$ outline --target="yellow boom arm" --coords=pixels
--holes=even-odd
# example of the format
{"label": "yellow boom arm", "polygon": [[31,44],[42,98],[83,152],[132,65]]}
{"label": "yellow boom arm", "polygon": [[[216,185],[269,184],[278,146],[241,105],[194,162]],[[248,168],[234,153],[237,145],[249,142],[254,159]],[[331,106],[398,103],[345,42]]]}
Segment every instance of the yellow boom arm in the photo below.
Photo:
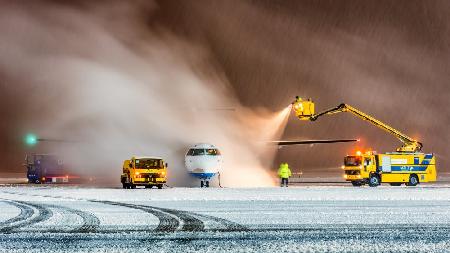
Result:
{"label": "yellow boom arm", "polygon": [[343,103],[336,107],[324,111],[317,114],[314,113],[314,103],[311,99],[306,100],[296,97],[296,100],[292,103],[292,107],[297,117],[302,120],[308,120],[313,121],[317,120],[320,116],[344,112],[349,112],[357,116],[362,119],[367,121],[393,135],[399,139],[404,145],[396,150],[399,152],[420,152],[423,145],[419,142],[386,124],[363,112],[349,105]]}

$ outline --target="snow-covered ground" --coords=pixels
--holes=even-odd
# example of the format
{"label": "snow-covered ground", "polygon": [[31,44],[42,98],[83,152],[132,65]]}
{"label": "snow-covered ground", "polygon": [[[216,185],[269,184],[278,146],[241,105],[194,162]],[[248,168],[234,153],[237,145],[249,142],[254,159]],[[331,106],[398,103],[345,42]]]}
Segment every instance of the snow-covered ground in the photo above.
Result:
{"label": "snow-covered ground", "polygon": [[360,252],[450,252],[450,186],[440,184],[415,187],[395,187],[385,186],[374,188],[365,187],[357,188],[345,186],[309,186],[282,188],[252,188],[248,189],[216,188],[203,189],[197,188],[141,189],[130,190],[55,186],[0,186],[0,252],[46,252],[50,251],[121,252],[125,251],[142,252],[194,252],[201,251],[220,252],[227,251],[250,252],[331,252],[335,251]]}

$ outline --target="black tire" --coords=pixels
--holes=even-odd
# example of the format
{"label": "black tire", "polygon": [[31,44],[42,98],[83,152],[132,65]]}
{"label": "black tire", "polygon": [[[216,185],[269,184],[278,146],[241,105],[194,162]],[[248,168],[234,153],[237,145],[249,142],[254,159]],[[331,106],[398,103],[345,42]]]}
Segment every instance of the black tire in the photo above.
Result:
{"label": "black tire", "polygon": [[401,183],[390,183],[391,186],[401,186]]}
{"label": "black tire", "polygon": [[126,183],[122,183],[123,189],[127,189],[127,184]]}
{"label": "black tire", "polygon": [[414,175],[410,175],[409,180],[407,184],[407,186],[415,186],[419,184],[419,180],[417,176],[418,175],[412,174]]}
{"label": "black tire", "polygon": [[164,187],[162,186],[164,185],[161,184],[157,185],[158,190],[159,189],[162,189]]}
{"label": "black tire", "polygon": [[146,185],[145,188],[149,189],[153,188],[153,185]]}
{"label": "black tire", "polygon": [[33,182],[36,184],[41,184],[41,181],[38,179],[37,179]]}
{"label": "black tire", "polygon": [[205,187],[208,188],[209,188],[209,181],[205,181]]}
{"label": "black tire", "polygon": [[201,181],[201,185],[200,183],[202,189],[204,186],[204,181]]}
{"label": "black tire", "polygon": [[371,176],[370,174],[369,181],[369,186],[372,187],[376,187],[380,185],[380,179],[378,175],[374,174],[372,174]]}
{"label": "black tire", "polygon": [[360,187],[362,184],[362,182],[356,181],[351,181],[352,185],[355,187]]}
{"label": "black tire", "polygon": [[131,189],[135,189],[136,187],[137,186],[131,183],[130,186]]}

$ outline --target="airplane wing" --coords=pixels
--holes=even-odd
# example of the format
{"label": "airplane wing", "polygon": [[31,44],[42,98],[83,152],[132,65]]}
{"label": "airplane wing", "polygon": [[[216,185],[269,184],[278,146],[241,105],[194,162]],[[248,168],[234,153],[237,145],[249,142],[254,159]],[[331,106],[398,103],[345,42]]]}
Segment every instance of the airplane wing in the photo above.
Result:
{"label": "airplane wing", "polygon": [[335,143],[355,142],[359,141],[359,139],[336,139],[332,140],[308,140],[288,141],[274,141],[269,143],[274,144],[279,146],[298,145],[316,144]]}

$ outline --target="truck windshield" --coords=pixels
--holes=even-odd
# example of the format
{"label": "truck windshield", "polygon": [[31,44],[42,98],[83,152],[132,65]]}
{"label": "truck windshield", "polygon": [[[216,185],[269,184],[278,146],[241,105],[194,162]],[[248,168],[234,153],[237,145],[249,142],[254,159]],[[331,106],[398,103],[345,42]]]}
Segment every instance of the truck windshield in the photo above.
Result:
{"label": "truck windshield", "polygon": [[345,157],[344,161],[344,165],[347,166],[357,166],[361,165],[362,161],[362,157],[358,156],[349,156]]}
{"label": "truck windshield", "polygon": [[135,167],[141,169],[158,168],[162,168],[163,166],[163,160],[159,159],[136,159],[135,162]]}

